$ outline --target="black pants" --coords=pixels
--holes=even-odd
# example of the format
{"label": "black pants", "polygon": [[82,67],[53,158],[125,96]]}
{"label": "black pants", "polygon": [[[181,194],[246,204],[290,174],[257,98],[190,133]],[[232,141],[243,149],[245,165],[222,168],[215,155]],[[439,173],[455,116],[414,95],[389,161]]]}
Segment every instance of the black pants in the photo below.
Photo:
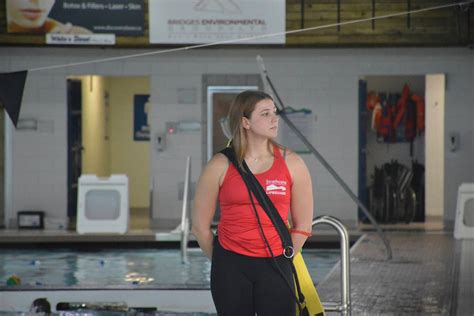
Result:
{"label": "black pants", "polygon": [[[294,316],[296,312],[296,304],[293,296],[294,286],[290,261],[282,256],[276,257],[276,261],[288,282],[285,281],[276,268],[272,258],[258,258],[241,255],[224,249],[215,237],[212,261],[211,276],[211,292],[219,316],[255,316],[255,312],[259,316]],[[292,288],[287,287],[289,283]]]}

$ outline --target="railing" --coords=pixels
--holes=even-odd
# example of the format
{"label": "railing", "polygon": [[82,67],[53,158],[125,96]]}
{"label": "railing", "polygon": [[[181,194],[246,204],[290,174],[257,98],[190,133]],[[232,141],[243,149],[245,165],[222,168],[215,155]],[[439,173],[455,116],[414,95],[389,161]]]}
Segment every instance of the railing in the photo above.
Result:
{"label": "railing", "polygon": [[189,232],[190,228],[189,211],[189,203],[190,199],[189,198],[190,185],[191,163],[191,157],[187,156],[186,160],[185,177],[184,182],[183,199],[181,221],[180,230],[181,236],[180,240],[181,246],[181,257],[182,263],[188,263],[187,253]]}
{"label": "railing", "polygon": [[346,229],[341,221],[332,216],[324,215],[315,218],[312,223],[313,227],[320,224],[326,224],[335,228],[340,235],[341,257],[341,303],[327,302],[321,302],[326,311],[334,311],[339,312],[343,315],[351,315],[350,284],[350,267],[349,244],[349,237]]}

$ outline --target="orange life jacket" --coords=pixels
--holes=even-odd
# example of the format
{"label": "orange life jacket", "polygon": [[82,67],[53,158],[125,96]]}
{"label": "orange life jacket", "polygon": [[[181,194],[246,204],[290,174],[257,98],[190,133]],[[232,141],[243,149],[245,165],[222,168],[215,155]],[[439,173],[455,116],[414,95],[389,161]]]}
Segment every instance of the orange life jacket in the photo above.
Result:
{"label": "orange life jacket", "polygon": [[404,135],[405,137],[404,141],[413,141],[416,135],[416,106],[414,102],[410,99],[407,103],[407,106],[405,118],[406,118],[405,125]]}
{"label": "orange life jacket", "polygon": [[373,131],[378,132],[380,128],[382,119],[382,107],[380,103],[377,103],[374,108],[372,114],[371,127]]}
{"label": "orange life jacket", "polygon": [[379,102],[380,104],[380,99],[376,93],[377,92],[372,91],[368,93],[366,103],[366,108],[370,111],[372,111]]}
{"label": "orange life jacket", "polygon": [[397,103],[396,110],[397,113],[395,118],[393,124],[394,129],[396,129],[400,123],[403,118],[405,114],[406,109],[410,91],[409,87],[406,83],[403,88],[402,94],[400,98]]}
{"label": "orange life jacket", "polygon": [[389,141],[392,137],[393,133],[392,120],[393,122],[393,113],[392,106],[389,101],[385,96],[386,95],[382,95],[381,98],[382,115],[380,127],[378,131],[378,134],[383,137],[385,141]]}
{"label": "orange life jacket", "polygon": [[413,94],[411,98],[415,103],[416,105],[416,132],[418,135],[422,133],[424,131],[425,127],[425,105],[423,97],[420,96],[416,94]]}

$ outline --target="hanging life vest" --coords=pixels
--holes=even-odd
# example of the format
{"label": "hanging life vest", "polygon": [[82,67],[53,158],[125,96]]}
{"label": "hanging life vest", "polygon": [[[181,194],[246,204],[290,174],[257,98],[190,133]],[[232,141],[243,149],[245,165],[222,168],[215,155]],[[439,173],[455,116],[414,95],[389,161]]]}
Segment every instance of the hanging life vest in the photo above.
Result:
{"label": "hanging life vest", "polygon": [[416,94],[413,94],[411,98],[415,103],[416,107],[416,133],[419,135],[424,132],[425,126],[425,105],[423,97]]}
{"label": "hanging life vest", "polygon": [[406,109],[410,91],[409,87],[406,83],[403,88],[402,94],[400,98],[397,103],[396,110],[396,116],[393,122],[393,128],[396,129],[402,120],[405,114]]}
{"label": "hanging life vest", "polygon": [[403,113],[400,120],[396,126],[394,122],[394,121],[400,113],[401,112],[397,111],[398,108],[400,103],[401,95],[397,93],[398,94],[390,94],[389,99],[390,104],[392,104],[392,120],[393,118],[392,125],[393,123],[392,129],[393,137],[390,139],[394,142],[404,142],[405,140],[405,131],[406,113],[406,109]]}
{"label": "hanging life vest", "polygon": [[370,91],[367,95],[366,106],[367,110],[372,111],[379,102],[380,104],[380,99],[378,95],[374,91]]}
{"label": "hanging life vest", "polygon": [[410,142],[413,141],[416,135],[416,106],[414,101],[410,99],[407,103],[405,129],[405,140]]}
{"label": "hanging life vest", "polygon": [[374,108],[372,112],[371,127],[374,132],[378,132],[381,126],[382,116],[382,107],[380,103],[377,103]]}
{"label": "hanging life vest", "polygon": [[390,140],[392,133],[392,107],[386,97],[384,93],[382,96],[381,94],[381,99],[382,115],[380,127],[378,131],[378,135],[382,137],[383,137],[384,141],[390,141]]}

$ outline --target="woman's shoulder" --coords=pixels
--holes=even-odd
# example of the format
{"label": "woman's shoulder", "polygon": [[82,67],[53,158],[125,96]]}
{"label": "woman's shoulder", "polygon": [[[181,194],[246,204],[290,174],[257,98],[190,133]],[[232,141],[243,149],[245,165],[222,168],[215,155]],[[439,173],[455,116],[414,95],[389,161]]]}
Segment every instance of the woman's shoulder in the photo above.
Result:
{"label": "woman's shoulder", "polygon": [[229,166],[229,162],[227,158],[224,154],[220,153],[217,153],[210,159],[206,166],[205,171],[207,173],[213,178],[218,180],[219,185],[221,185],[222,184],[226,173]]}
{"label": "woman's shoulder", "polygon": [[227,167],[229,163],[228,159],[224,154],[220,153],[216,153],[211,159],[208,164],[209,164],[215,167]]}
{"label": "woman's shoulder", "polygon": [[278,148],[284,159],[288,169],[292,177],[293,178],[302,172],[305,172],[307,169],[306,165],[304,161],[301,156],[292,150],[288,148],[282,146],[278,146]]}
{"label": "woman's shoulder", "polygon": [[290,164],[297,163],[300,161],[302,161],[301,157],[295,152],[292,150],[291,149],[279,144],[275,144],[276,148],[279,152],[281,157],[284,159],[287,164],[290,163]]}

